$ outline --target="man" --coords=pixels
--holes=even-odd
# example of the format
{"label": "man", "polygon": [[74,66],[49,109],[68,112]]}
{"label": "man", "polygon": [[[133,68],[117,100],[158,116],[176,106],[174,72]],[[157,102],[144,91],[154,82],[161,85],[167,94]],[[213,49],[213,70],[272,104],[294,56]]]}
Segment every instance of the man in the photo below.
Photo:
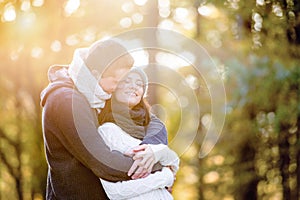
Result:
{"label": "man", "polygon": [[[133,159],[117,152],[111,152],[97,132],[98,124],[97,116],[105,104],[105,100],[110,99],[110,93],[113,92],[119,80],[132,67],[134,60],[124,47],[114,40],[97,41],[88,48],[77,49],[74,53],[73,60],[69,66],[52,66],[49,70],[48,74],[50,83],[41,93],[41,105],[43,106],[42,123],[46,155],[48,166],[48,171],[46,199],[108,199],[100,183],[99,178],[111,181],[129,180],[131,174],[135,171],[132,178],[144,177],[148,169],[144,169],[145,161],[137,160],[133,161]],[[160,140],[160,134],[167,134],[164,126],[157,118],[153,117],[147,130],[147,134],[143,142],[147,140]]]}

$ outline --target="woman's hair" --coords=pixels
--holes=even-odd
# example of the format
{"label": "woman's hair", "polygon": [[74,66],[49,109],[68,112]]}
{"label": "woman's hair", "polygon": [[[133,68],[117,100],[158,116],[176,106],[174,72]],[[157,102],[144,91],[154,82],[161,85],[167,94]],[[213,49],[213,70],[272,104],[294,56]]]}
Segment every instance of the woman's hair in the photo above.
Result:
{"label": "woman's hair", "polygon": [[[142,98],[140,102],[132,108],[129,111],[129,112],[131,119],[137,125],[147,126],[149,124],[150,120],[150,106],[146,99],[144,98]],[[106,101],[104,108],[103,108],[98,116],[98,120],[100,125],[104,124],[106,122],[116,122],[116,120],[114,118],[112,108],[112,99],[110,99]],[[132,111],[136,113],[140,113],[143,114],[139,117],[131,115],[131,113],[130,111]],[[128,107],[124,104],[123,103],[124,110],[128,109]],[[116,99],[114,102],[115,103]]]}
{"label": "woman's hair", "polygon": [[128,120],[133,121],[135,125],[142,126],[146,126],[149,124],[150,120],[150,107],[144,96],[147,92],[148,82],[148,78],[145,72],[141,69],[137,67],[132,67],[127,75],[131,73],[137,73],[141,78],[144,84],[143,87],[143,96],[139,103],[132,108],[130,109],[126,104],[119,102],[116,98],[115,93],[113,93],[112,98],[106,101],[106,103],[104,107],[100,113],[98,117],[98,120],[100,125],[106,122],[118,122],[116,121],[120,119],[116,119],[116,118],[121,116],[122,120],[127,122],[126,125],[128,125]]}

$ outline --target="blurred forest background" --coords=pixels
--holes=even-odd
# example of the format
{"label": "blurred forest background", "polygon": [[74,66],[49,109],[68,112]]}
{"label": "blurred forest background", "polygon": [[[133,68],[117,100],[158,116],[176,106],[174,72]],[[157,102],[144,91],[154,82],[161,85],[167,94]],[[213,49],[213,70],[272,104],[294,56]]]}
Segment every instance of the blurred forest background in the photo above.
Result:
{"label": "blurred forest background", "polygon": [[[223,0],[99,0],[0,0],[0,116],[0,200],[29,199],[44,199],[47,166],[45,160],[41,124],[41,108],[39,102],[39,94],[47,84],[47,69],[52,64],[69,64],[75,48],[89,45],[96,40],[126,31],[144,27],[157,27],[176,31],[198,42],[206,49],[220,70],[225,85],[227,100],[225,124],[218,142],[210,153],[205,158],[200,158],[199,153],[210,114],[210,97],[204,82],[185,66],[177,66],[176,70],[193,82],[193,89],[198,96],[198,103],[201,111],[199,119],[190,119],[194,124],[199,124],[197,137],[181,157],[181,166],[173,191],[176,200],[241,200],[245,199],[256,200],[300,200],[300,104],[299,97],[300,73],[300,2],[296,0]],[[159,95],[155,101],[163,106],[166,113],[173,113],[164,118],[171,138],[176,131],[181,112],[172,111],[173,105],[167,95]],[[184,131],[190,132],[186,127]]]}

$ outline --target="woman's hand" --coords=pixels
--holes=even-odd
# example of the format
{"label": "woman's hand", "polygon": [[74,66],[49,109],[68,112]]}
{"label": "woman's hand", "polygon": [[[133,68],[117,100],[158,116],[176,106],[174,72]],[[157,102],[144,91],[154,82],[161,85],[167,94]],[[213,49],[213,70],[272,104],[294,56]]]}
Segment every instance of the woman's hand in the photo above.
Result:
{"label": "woman's hand", "polygon": [[[132,166],[128,172],[129,177],[130,176],[133,174],[132,179],[135,179],[145,177],[149,175],[150,174],[155,163],[155,158],[154,154],[152,150],[148,145],[145,144],[138,146],[131,150],[134,155],[133,158],[135,161]],[[130,152],[126,153],[126,154],[130,155]]]}

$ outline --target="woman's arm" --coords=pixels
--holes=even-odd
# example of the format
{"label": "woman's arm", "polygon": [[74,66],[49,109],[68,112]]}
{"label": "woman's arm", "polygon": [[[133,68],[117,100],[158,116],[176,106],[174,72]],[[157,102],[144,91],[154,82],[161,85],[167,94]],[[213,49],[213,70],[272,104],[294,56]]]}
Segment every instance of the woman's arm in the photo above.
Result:
{"label": "woman's arm", "polygon": [[151,114],[151,119],[149,124],[146,128],[146,135],[143,140],[141,144],[163,144],[167,145],[168,144],[168,140],[166,128],[163,122],[157,117],[153,114]]}
{"label": "woman's arm", "polygon": [[[145,178],[126,181],[122,181],[115,183],[105,181],[101,179],[102,184],[108,196],[112,199],[118,199],[129,198],[157,189],[167,187],[172,185],[174,180],[174,176],[172,172],[169,168],[163,168],[163,170],[151,174]],[[132,137],[122,130],[120,127],[113,123],[105,123],[99,127],[98,131],[100,135],[108,146],[109,146],[111,151],[118,151],[124,153],[128,151],[128,149],[132,148],[138,145],[141,141],[137,139]]]}
{"label": "woman's arm", "polygon": [[159,171],[144,178],[133,180],[124,181],[116,182],[117,183],[110,182],[100,179],[104,189],[107,195],[110,199],[126,199],[138,196],[145,193],[152,191],[156,189],[168,187],[172,186],[172,185],[174,181],[174,176],[172,172],[169,168],[165,167],[163,167],[162,171]]}
{"label": "woman's arm", "polygon": [[98,127],[98,132],[103,139],[106,144],[110,149],[110,151],[114,151],[112,150],[118,151],[124,154],[130,149],[140,144],[141,140],[132,137],[125,132],[118,126],[116,124],[109,122],[107,122]]}
{"label": "woman's arm", "polygon": [[141,145],[136,148],[135,147],[136,152],[136,156],[133,158],[137,159],[140,158],[146,160],[143,162],[147,163],[148,161],[149,160],[154,158],[154,160],[152,160],[152,163],[156,163],[158,162],[162,164],[164,166],[171,166],[175,174],[178,170],[179,166],[179,159],[176,153],[167,146],[168,142],[168,140],[166,128],[163,122],[158,118],[155,115],[151,114],[151,120],[146,130],[147,130],[146,135],[141,144]]}
{"label": "woman's arm", "polygon": [[142,159],[144,161],[141,161],[146,163],[150,162],[153,163],[160,162],[163,166],[167,166],[171,167],[174,174],[178,171],[179,167],[179,158],[176,153],[172,150],[166,145],[162,144],[152,145],[154,144],[143,144],[132,150],[136,152],[133,158],[134,160],[138,159]]}
{"label": "woman's arm", "polygon": [[162,144],[152,145],[154,144],[149,144],[149,146],[154,153],[155,161],[155,162],[159,162],[164,166],[170,166],[175,175],[179,168],[179,163],[180,161],[178,155],[166,145]]}

